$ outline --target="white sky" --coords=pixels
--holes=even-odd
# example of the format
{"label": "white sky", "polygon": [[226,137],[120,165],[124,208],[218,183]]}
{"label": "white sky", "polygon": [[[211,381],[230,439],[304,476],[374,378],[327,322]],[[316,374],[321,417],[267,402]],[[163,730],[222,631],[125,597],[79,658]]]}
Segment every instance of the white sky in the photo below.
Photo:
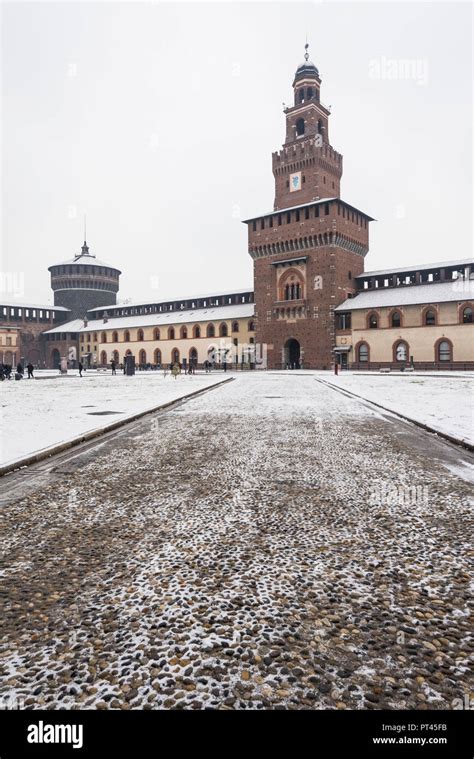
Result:
{"label": "white sky", "polygon": [[[293,73],[303,57],[306,33],[310,42],[310,53],[322,76],[322,102],[332,106],[330,141],[345,158],[341,197],[374,217],[366,270],[464,257],[471,255],[471,6],[456,2],[171,3],[163,2],[8,3],[2,8],[3,139],[2,172],[2,272],[13,272],[24,284],[19,301],[52,302],[47,266],[74,256],[82,244],[85,211],[91,252],[123,271],[119,298],[142,300],[252,287],[252,263],[247,251],[247,229],[239,220],[271,209],[275,198],[270,154],[281,147],[285,135],[282,102],[291,103]],[[410,60],[415,74],[390,78],[389,60]]]}

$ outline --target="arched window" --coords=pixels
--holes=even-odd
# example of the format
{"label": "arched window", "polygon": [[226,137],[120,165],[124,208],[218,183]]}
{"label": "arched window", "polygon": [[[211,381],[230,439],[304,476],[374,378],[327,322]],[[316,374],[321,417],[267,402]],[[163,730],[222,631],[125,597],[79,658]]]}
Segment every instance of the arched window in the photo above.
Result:
{"label": "arched window", "polygon": [[304,88],[303,88],[299,90],[298,97],[300,103],[304,102]]}
{"label": "arched window", "polygon": [[160,349],[155,349],[154,354],[154,364],[157,365],[161,365],[162,360],[161,351]]}
{"label": "arched window", "polygon": [[144,339],[144,333],[142,329],[138,329],[137,334],[137,341],[143,341]]}
{"label": "arched window", "polygon": [[180,338],[182,339],[186,339],[187,337],[187,328],[186,326],[182,326],[180,332]]}
{"label": "arched window", "polygon": [[180,355],[179,350],[176,348],[175,347],[172,351],[171,355],[172,359],[172,363],[174,364],[178,363],[179,365]]}
{"label": "arched window", "polygon": [[107,355],[105,351],[101,351],[100,358],[100,362],[102,366],[105,366],[107,363]]}
{"label": "arched window", "polygon": [[168,339],[173,340],[175,339],[175,329],[172,327],[171,326],[168,330]]}
{"label": "arched window", "polygon": [[221,323],[221,324],[219,328],[219,336],[222,337],[227,337],[228,335],[228,328],[226,323]]}
{"label": "arched window", "polygon": [[313,88],[309,87],[307,89],[307,96],[306,94],[307,100],[308,100],[312,99],[314,94]]}
{"label": "arched window", "polygon": [[199,325],[195,325],[193,329],[193,337],[196,338],[200,338],[201,334],[200,326]]}
{"label": "arched window", "polygon": [[406,362],[408,359],[408,347],[407,343],[403,341],[400,341],[394,344],[394,360],[397,362]]}
{"label": "arched window", "polygon": [[119,362],[119,354],[117,350],[115,350],[112,355],[113,359],[114,362],[118,364]]}
{"label": "arched window", "polygon": [[434,310],[430,309],[429,309],[425,312],[424,317],[424,324],[427,326],[431,326],[436,325],[436,314]]}
{"label": "arched window", "polygon": [[207,329],[207,337],[214,337],[215,335],[215,329],[214,324],[210,323],[212,324],[208,324]]}
{"label": "arched window", "polygon": [[95,331],[93,334],[93,342],[97,342],[97,334]]}
{"label": "arched window", "polygon": [[462,323],[464,324],[469,323],[473,323],[473,310],[472,308],[468,306],[468,307],[464,308],[462,314]]}
{"label": "arched window", "polygon": [[378,318],[377,314],[373,313],[369,315],[368,322],[368,327],[372,329],[378,328]]}
{"label": "arched window", "polygon": [[447,362],[452,360],[452,345],[450,341],[446,340],[442,340],[438,342],[437,359],[440,362]]}
{"label": "arched window", "polygon": [[233,322],[232,325],[232,332],[239,332],[239,323],[237,322]]}
{"label": "arched window", "polygon": [[141,365],[145,365],[147,360],[146,357],[146,351],[142,349],[142,350],[139,351],[139,364]]}
{"label": "arched window", "polygon": [[196,349],[192,347],[189,351],[189,361],[190,365],[196,367],[198,362],[198,353]]}
{"label": "arched window", "polygon": [[112,342],[118,342],[118,335],[117,331],[114,331],[112,334]]}
{"label": "arched window", "polygon": [[365,363],[369,361],[369,347],[367,343],[361,343],[358,348],[358,361],[362,363]]}
{"label": "arched window", "polygon": [[129,342],[130,340],[130,334],[128,330],[125,330],[124,335],[124,342]]}
{"label": "arched window", "polygon": [[296,123],[296,132],[297,136],[301,136],[304,135],[305,131],[305,122],[303,118],[299,118]]}
{"label": "arched window", "polygon": [[248,331],[252,332],[255,331],[255,322],[253,321],[249,321],[248,326]]}
{"label": "arched window", "polygon": [[396,311],[392,313],[391,318],[391,327],[393,328],[397,328],[401,326],[401,316],[400,312]]}
{"label": "arched window", "polygon": [[160,340],[160,330],[157,328],[155,328],[153,334],[153,339],[156,340]]}
{"label": "arched window", "polygon": [[107,334],[104,332],[102,332],[101,335],[101,343],[106,343],[107,341]]}

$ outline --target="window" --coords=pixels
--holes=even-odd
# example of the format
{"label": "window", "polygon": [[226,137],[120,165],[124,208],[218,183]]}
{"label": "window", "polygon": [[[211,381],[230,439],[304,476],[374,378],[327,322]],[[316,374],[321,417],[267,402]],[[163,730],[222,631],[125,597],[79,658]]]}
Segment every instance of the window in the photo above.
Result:
{"label": "window", "polygon": [[[153,339],[156,340],[160,340],[160,330],[157,328],[155,328],[153,334]],[[156,362],[154,363],[158,363],[160,362]]]}
{"label": "window", "polygon": [[401,317],[400,312],[396,311],[392,313],[391,318],[391,327],[393,328],[397,328],[401,326]]}
{"label": "window", "polygon": [[212,323],[207,325],[207,337],[214,337],[215,335],[215,328],[213,324]]}
{"label": "window", "polygon": [[125,330],[123,339],[125,343],[130,341],[130,334],[128,330]]}
{"label": "window", "polygon": [[297,136],[301,136],[304,135],[305,131],[305,123],[303,118],[301,118],[297,120],[296,125],[296,132]]}
{"label": "window", "polygon": [[145,365],[147,361],[146,356],[146,351],[142,349],[139,353],[139,364],[141,365]]}
{"label": "window", "polygon": [[359,345],[358,352],[358,361],[362,363],[368,362],[369,358],[369,347],[366,343],[362,343]]}
{"label": "window", "polygon": [[101,335],[101,343],[106,343],[107,341],[107,336],[105,332],[102,332]]}
{"label": "window", "polygon": [[155,349],[154,354],[154,363],[157,364],[161,364],[162,358],[160,349]]}
{"label": "window", "polygon": [[220,326],[219,331],[219,336],[222,337],[227,337],[228,335],[228,328],[226,323],[222,323]]}
{"label": "window", "polygon": [[200,327],[199,325],[195,325],[193,329],[193,337],[196,338],[200,338],[201,336],[201,332]]}
{"label": "window", "polygon": [[451,361],[451,344],[448,340],[443,340],[439,342],[438,349],[438,360],[441,362]]}
{"label": "window", "polygon": [[425,317],[424,322],[426,326],[432,326],[436,324],[436,315],[434,311],[432,310],[427,310],[425,313]]}
{"label": "window", "polygon": [[139,329],[137,332],[137,341],[143,341],[144,339],[144,333],[142,329]]}
{"label": "window", "polygon": [[233,322],[232,325],[232,332],[239,332],[239,326],[238,322]]}
{"label": "window", "polygon": [[187,339],[187,330],[186,326],[182,326],[180,332],[180,338],[183,339]]}
{"label": "window", "polygon": [[338,317],[338,329],[343,330],[347,330],[351,328],[351,315],[352,314],[349,313],[345,314],[339,314]]}
{"label": "window", "polygon": [[469,323],[473,323],[473,311],[471,307],[467,307],[463,309],[462,316],[462,323],[464,324]]}
{"label": "window", "polygon": [[248,331],[253,332],[251,331],[255,331],[255,322],[253,321],[249,321],[248,326]]}
{"label": "window", "polygon": [[368,324],[369,328],[374,329],[378,328],[378,316],[375,314],[370,314],[369,317]]}
{"label": "window", "polygon": [[172,350],[172,355],[171,353],[172,359],[172,363],[175,364],[179,364],[180,356],[179,350],[176,348]]}
{"label": "window", "polygon": [[406,362],[408,358],[408,345],[404,342],[400,342],[396,344],[394,353],[395,357],[395,361],[400,362]]}
{"label": "window", "polygon": [[168,330],[168,339],[173,340],[175,339],[175,329],[172,327],[171,326]]}

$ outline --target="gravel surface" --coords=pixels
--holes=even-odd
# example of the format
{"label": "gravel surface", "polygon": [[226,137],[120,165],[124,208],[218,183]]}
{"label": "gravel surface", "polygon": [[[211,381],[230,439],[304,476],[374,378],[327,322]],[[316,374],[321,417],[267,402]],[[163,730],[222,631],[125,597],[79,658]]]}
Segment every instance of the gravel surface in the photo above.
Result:
{"label": "gravel surface", "polygon": [[435,709],[452,708],[469,693],[469,661],[474,649],[469,633],[468,555],[469,486],[431,458],[429,435],[417,433],[417,448],[398,433],[397,424],[305,376],[248,374],[154,419],[146,418],[131,439],[108,443],[64,470],[63,476],[27,499],[13,501],[4,509],[5,589],[2,696],[27,708],[168,709]]}

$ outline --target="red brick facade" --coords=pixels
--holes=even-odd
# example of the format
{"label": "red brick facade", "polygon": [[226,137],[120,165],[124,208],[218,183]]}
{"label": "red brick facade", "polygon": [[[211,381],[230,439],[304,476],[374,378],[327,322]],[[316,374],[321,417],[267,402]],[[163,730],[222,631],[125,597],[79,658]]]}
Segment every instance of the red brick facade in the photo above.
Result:
{"label": "red brick facade", "polygon": [[328,126],[330,111],[320,103],[320,77],[315,65],[307,60],[298,69],[293,83],[295,105],[286,109],[286,141],[281,152],[273,154],[273,171],[275,179],[275,212],[247,220],[249,232],[249,253],[254,260],[254,279],[256,310],[256,342],[266,345],[268,369],[282,368],[289,364],[306,368],[330,368],[335,340],[334,310],[355,288],[353,278],[363,272],[365,255],[368,251],[368,225],[372,218],[340,200],[340,179],[342,175],[342,156],[329,145]]}

